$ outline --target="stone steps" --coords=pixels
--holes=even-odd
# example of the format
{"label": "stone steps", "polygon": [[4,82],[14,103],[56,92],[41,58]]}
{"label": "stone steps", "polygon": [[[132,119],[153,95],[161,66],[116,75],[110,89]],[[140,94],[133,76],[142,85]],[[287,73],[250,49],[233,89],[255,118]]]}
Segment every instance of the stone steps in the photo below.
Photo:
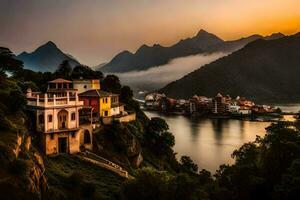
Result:
{"label": "stone steps", "polygon": [[118,165],[100,156],[88,151],[87,151],[77,154],[76,156],[82,160],[89,162],[102,168],[104,168],[113,172],[124,178],[130,179],[134,178],[132,176],[128,174],[128,172]]}

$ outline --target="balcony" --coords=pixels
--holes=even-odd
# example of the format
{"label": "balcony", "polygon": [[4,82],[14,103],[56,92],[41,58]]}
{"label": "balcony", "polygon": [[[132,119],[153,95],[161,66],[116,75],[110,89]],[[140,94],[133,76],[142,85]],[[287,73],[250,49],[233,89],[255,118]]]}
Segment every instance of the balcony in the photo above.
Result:
{"label": "balcony", "polygon": [[83,101],[79,101],[77,93],[75,95],[71,95],[68,93],[64,93],[67,95],[63,96],[60,96],[58,97],[55,95],[45,93],[45,94],[30,92],[32,93],[27,94],[27,99],[28,101],[27,105],[31,106],[50,107],[70,106],[83,106],[84,104],[84,102]]}

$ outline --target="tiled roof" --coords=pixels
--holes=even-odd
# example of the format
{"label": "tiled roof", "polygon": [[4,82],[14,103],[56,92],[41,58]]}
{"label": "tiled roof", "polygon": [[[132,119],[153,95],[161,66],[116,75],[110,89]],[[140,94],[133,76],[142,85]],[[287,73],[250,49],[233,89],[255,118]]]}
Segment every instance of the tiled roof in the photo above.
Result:
{"label": "tiled roof", "polygon": [[50,83],[71,83],[71,81],[60,78],[47,82]]}
{"label": "tiled roof", "polygon": [[94,90],[89,90],[79,94],[80,97],[106,97],[112,95],[112,93],[110,93],[103,91],[99,89],[92,89]]}

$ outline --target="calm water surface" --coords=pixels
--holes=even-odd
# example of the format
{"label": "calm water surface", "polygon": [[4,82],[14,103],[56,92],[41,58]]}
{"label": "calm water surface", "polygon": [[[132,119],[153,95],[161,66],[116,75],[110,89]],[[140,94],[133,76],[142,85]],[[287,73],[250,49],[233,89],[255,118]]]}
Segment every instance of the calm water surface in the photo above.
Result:
{"label": "calm water surface", "polygon": [[194,119],[183,116],[177,116],[163,115],[156,112],[151,112],[147,111],[145,112],[148,117],[161,117],[165,119],[175,137],[175,144],[174,149],[178,154],[178,158],[183,155],[187,155],[191,157],[195,163],[197,163],[200,169],[206,169],[213,172],[222,164],[229,164],[233,163],[233,159],[231,157],[232,152],[243,144],[250,141],[255,141],[256,135],[263,136],[265,133],[265,128],[271,124],[268,122],[256,122],[222,119]]}
{"label": "calm water surface", "polygon": [[[265,128],[269,126],[270,122],[262,122],[244,121],[229,119],[195,119],[178,115],[164,115],[156,112],[144,111],[148,117],[161,117],[165,119],[175,137],[175,144],[174,149],[178,154],[178,159],[183,155],[188,155],[198,164],[199,168],[208,170],[214,172],[222,164],[232,164],[233,160],[231,157],[232,152],[240,147],[246,142],[255,141],[256,135],[263,136],[266,134]],[[286,104],[284,105],[278,105],[283,111],[290,112],[298,112],[300,109],[300,104]]]}

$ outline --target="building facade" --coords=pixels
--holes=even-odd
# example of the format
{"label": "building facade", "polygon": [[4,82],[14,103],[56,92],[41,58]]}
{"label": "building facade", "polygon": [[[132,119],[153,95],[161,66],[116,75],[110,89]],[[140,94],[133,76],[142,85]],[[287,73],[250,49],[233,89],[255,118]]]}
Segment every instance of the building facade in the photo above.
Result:
{"label": "building facade", "polygon": [[133,121],[137,118],[134,112],[126,112],[124,108],[124,104],[120,102],[119,101],[119,95],[103,91],[98,89],[93,89],[95,90],[89,90],[85,92],[79,94],[79,98],[83,102],[85,106],[92,107],[93,111],[93,116],[99,119],[94,121],[102,122],[104,124],[108,124],[113,122],[111,121],[128,122]]}
{"label": "building facade", "polygon": [[79,94],[89,90],[97,89],[101,89],[100,84],[100,80],[98,79],[76,79],[78,80],[73,80],[73,88],[77,90]]}
{"label": "building facade", "polygon": [[71,81],[62,79],[58,79],[48,82],[48,91],[44,94],[33,92],[28,88],[27,95],[27,109],[32,115],[35,122],[33,126],[40,139],[40,144],[46,155],[62,153],[76,153],[80,151],[80,148],[92,149],[92,128],[91,123],[80,124],[80,120],[79,111],[84,107],[84,103],[78,99],[78,91],[72,88]]}

